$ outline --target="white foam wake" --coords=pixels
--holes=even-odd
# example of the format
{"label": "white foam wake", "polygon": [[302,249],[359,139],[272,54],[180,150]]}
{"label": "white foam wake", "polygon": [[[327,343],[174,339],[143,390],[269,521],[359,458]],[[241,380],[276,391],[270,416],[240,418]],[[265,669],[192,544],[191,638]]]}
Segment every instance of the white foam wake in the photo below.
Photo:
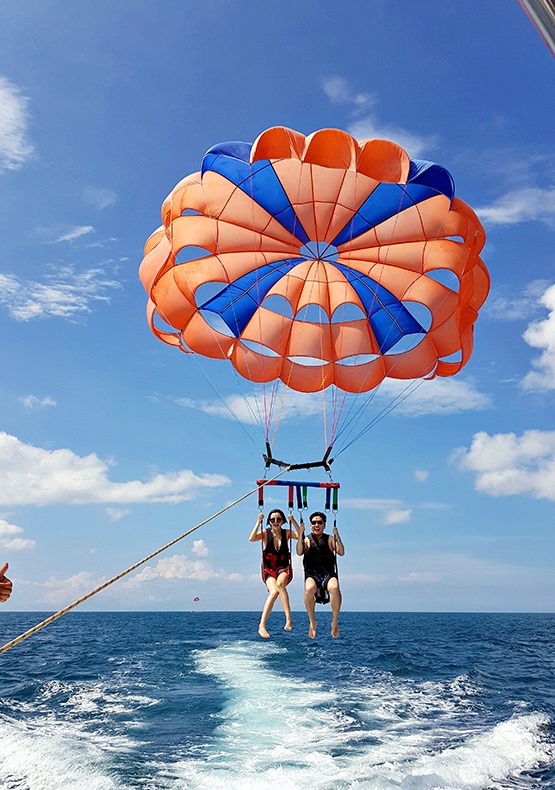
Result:
{"label": "white foam wake", "polygon": [[53,680],[45,683],[35,697],[25,700],[7,699],[2,702],[7,715],[0,715],[0,790],[115,790],[128,787],[117,778],[116,764],[123,753],[137,746],[137,741],[126,732],[133,724],[135,710],[157,704],[152,698],[127,691],[124,687],[111,687],[105,683],[96,681],[76,683]]}
{"label": "white foam wake", "polygon": [[0,742],[0,788],[28,788],[32,790],[53,790],[58,787],[67,790],[114,790],[122,787],[114,781],[109,774],[105,755],[100,748],[88,741],[78,738],[69,730],[64,734],[60,731],[53,731],[48,720],[44,721],[40,730],[35,726],[28,726],[12,721],[6,717],[1,717],[0,724],[1,731]]}
{"label": "white foam wake", "polygon": [[268,668],[266,659],[280,649],[266,644],[238,643],[227,647],[197,653],[198,670],[214,677],[223,685],[227,698],[212,739],[201,758],[182,760],[167,772],[167,787],[192,789],[217,788],[251,790],[273,786],[285,790],[341,790],[345,788],[368,788],[380,790],[484,790],[531,770],[555,764],[553,749],[542,737],[548,719],[544,714],[530,713],[488,726],[483,723],[476,699],[476,690],[468,679],[457,678],[448,683],[420,683],[396,678],[386,673],[354,675],[352,686],[335,691],[319,681],[296,682],[294,676],[284,676]]}

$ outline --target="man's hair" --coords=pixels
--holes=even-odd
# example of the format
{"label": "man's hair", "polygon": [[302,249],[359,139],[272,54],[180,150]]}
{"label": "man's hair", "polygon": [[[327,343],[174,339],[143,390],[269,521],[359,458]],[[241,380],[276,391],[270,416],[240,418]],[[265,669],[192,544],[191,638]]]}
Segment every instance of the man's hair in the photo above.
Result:
{"label": "man's hair", "polygon": [[325,526],[327,519],[326,514],[320,511],[316,511],[311,514],[308,521],[312,522],[313,518],[317,516],[322,518]]}

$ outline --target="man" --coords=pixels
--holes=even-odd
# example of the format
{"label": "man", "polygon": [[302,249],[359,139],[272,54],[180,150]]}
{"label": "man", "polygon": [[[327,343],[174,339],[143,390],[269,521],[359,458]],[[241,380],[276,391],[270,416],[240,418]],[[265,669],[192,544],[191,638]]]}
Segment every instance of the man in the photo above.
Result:
{"label": "man", "polygon": [[12,590],[12,582],[4,575],[8,568],[8,563],[4,563],[4,565],[0,569],[0,602],[4,602],[7,601],[11,594]]}
{"label": "man", "polygon": [[302,523],[298,532],[297,549],[297,554],[303,557],[303,562],[305,578],[305,587],[304,600],[309,620],[309,637],[314,639],[316,635],[315,602],[324,603],[331,601],[332,616],[331,635],[335,638],[339,637],[338,620],[342,599],[338,579],[336,560],[336,555],[344,556],[345,549],[336,526],[333,527],[333,535],[326,534],[324,530],[326,522],[326,515],[321,512],[313,512],[310,517],[311,534],[305,538]]}

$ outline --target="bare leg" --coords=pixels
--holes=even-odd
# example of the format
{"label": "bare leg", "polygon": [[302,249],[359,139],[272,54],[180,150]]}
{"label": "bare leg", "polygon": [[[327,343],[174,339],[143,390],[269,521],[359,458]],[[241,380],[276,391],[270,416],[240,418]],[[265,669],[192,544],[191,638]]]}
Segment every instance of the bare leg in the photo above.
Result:
{"label": "bare leg", "polygon": [[266,584],[268,591],[268,596],[264,605],[258,630],[259,635],[264,638],[271,638],[266,628],[266,625],[268,618],[279,595],[276,580],[272,577],[268,577],[266,580]]}
{"label": "bare leg", "polygon": [[331,634],[333,638],[339,637],[338,621],[342,600],[341,594],[338,581],[335,577],[328,580],[327,588],[330,595],[330,601],[332,612]]}
{"label": "bare leg", "polygon": [[292,631],[292,622],[290,604],[288,593],[286,587],[290,580],[289,573],[283,572],[277,577],[277,588],[284,611],[286,620],[284,630],[288,631]]}
{"label": "bare leg", "polygon": [[305,606],[309,619],[309,629],[308,634],[311,639],[315,639],[317,624],[315,617],[315,596],[317,589],[316,583],[311,577],[305,580],[305,589],[304,600]]}

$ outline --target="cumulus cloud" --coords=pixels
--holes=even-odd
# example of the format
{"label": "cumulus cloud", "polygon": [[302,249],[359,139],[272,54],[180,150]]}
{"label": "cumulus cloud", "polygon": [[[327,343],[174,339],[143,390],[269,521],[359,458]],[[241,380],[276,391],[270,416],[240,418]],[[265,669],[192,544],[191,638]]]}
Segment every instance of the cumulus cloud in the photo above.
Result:
{"label": "cumulus cloud", "polygon": [[460,467],[475,474],[475,489],[491,496],[528,495],[534,498],[555,501],[555,431],[528,430],[520,436],[512,433],[488,435],[485,431],[474,435],[470,448],[459,448],[454,452],[453,457]]}
{"label": "cumulus cloud", "polygon": [[512,225],[529,221],[538,221],[551,229],[555,229],[555,188],[546,189],[535,187],[528,187],[508,192],[491,205],[477,208],[476,212],[484,224],[503,226]]}
{"label": "cumulus cloud", "polygon": [[235,582],[244,581],[244,577],[236,573],[230,573],[212,568],[210,564],[203,560],[191,560],[186,555],[176,554],[169,557],[163,557],[153,566],[147,565],[144,569],[122,584],[123,589],[133,589],[146,582],[157,580],[189,580],[201,582],[216,580],[225,580]]}
{"label": "cumulus cloud", "polygon": [[429,472],[425,470],[419,469],[415,469],[414,471],[414,475],[415,479],[419,482],[424,482],[428,479],[429,475]]}
{"label": "cumulus cloud", "polygon": [[544,293],[539,302],[548,309],[548,315],[546,319],[531,323],[524,333],[523,338],[530,346],[542,350],[540,356],[532,361],[533,370],[528,373],[523,380],[522,385],[526,390],[555,390],[555,285],[551,285]]}
{"label": "cumulus cloud", "polygon": [[106,581],[105,577],[96,578],[89,572],[81,571],[65,579],[58,579],[54,577],[50,577],[42,584],[36,585],[46,588],[43,597],[45,602],[53,604],[67,603],[68,599],[75,600],[95,589]]}
{"label": "cumulus cloud", "polygon": [[28,100],[17,87],[5,77],[0,77],[0,171],[19,169],[33,154],[33,147],[27,139],[27,130],[29,121],[28,106]]}
{"label": "cumulus cloud", "polygon": [[200,557],[204,557],[208,555],[209,551],[202,539],[193,541],[192,547],[192,551],[195,556]]}
{"label": "cumulus cloud", "polygon": [[25,550],[35,548],[36,544],[35,540],[26,539],[19,536],[24,532],[22,528],[14,524],[9,523],[4,519],[0,518],[0,549],[11,552]]}
{"label": "cumulus cloud", "polygon": [[0,505],[11,506],[17,505],[86,504],[92,503],[124,505],[135,503],[162,502],[180,502],[194,499],[203,489],[219,487],[229,483],[228,478],[217,474],[207,474],[199,476],[188,470],[156,475],[145,482],[134,480],[122,483],[114,483],[108,479],[109,463],[100,459],[93,453],[82,458],[68,449],[48,450],[23,443],[15,437],[2,432],[0,436]]}
{"label": "cumulus cloud", "polygon": [[395,142],[403,147],[411,157],[418,157],[438,145],[438,136],[424,136],[393,124],[388,124],[378,121],[374,108],[377,102],[376,94],[358,92],[352,88],[349,82],[341,76],[335,75],[323,80],[322,85],[324,92],[333,103],[338,103],[350,106],[357,118],[347,127],[347,131],[357,139],[387,139]]}
{"label": "cumulus cloud", "polygon": [[56,401],[48,395],[43,398],[33,395],[26,395],[19,399],[27,411],[49,407],[53,407],[57,405]]}
{"label": "cumulus cloud", "polygon": [[51,317],[56,317],[74,320],[81,315],[91,313],[94,304],[100,301],[109,302],[108,292],[122,287],[118,281],[108,279],[101,268],[93,268],[78,273],[72,266],[57,267],[56,272],[45,277],[43,282],[25,281],[12,274],[0,274],[0,305],[4,306],[11,317],[18,321],[26,321]]}

